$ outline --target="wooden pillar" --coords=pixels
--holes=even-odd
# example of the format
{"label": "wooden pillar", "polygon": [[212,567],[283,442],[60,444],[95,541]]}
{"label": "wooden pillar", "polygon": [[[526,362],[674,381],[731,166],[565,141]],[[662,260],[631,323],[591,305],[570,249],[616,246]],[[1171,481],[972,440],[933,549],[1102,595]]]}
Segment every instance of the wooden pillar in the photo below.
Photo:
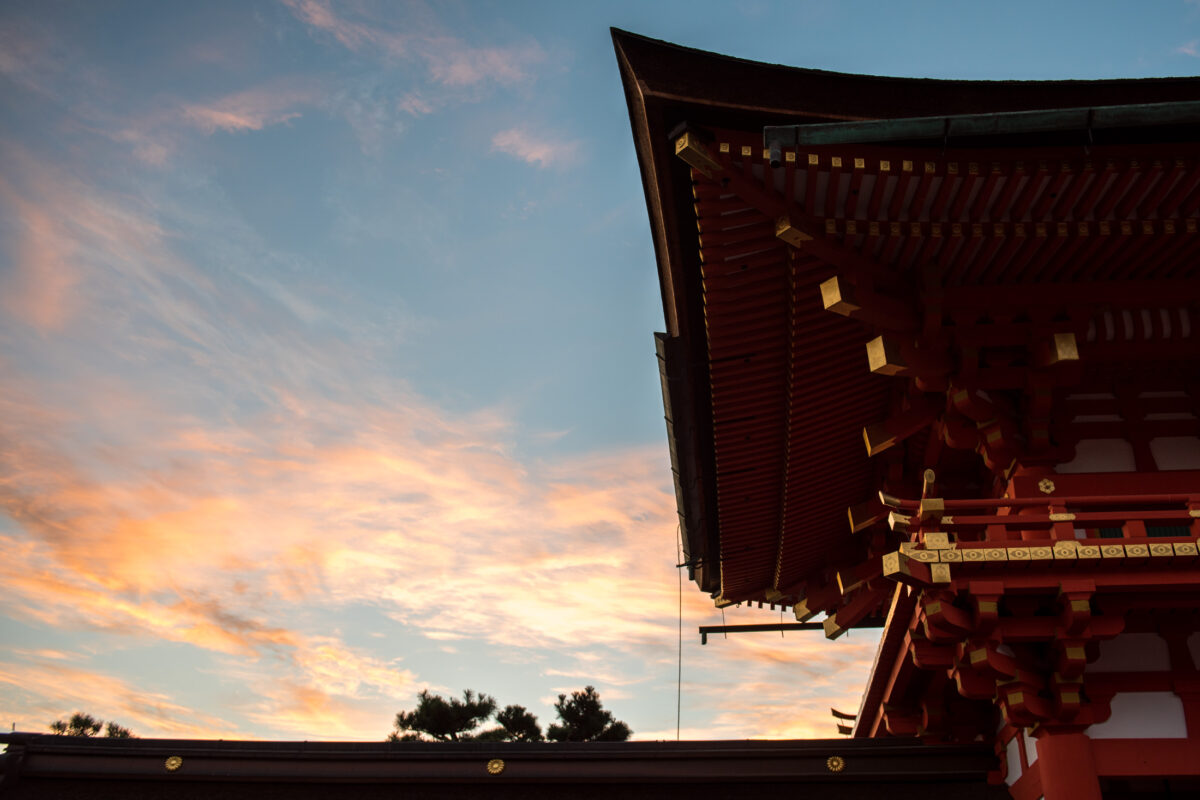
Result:
{"label": "wooden pillar", "polygon": [[1037,739],[1037,754],[1044,800],[1103,800],[1093,757],[1090,738],[1082,733],[1043,730]]}

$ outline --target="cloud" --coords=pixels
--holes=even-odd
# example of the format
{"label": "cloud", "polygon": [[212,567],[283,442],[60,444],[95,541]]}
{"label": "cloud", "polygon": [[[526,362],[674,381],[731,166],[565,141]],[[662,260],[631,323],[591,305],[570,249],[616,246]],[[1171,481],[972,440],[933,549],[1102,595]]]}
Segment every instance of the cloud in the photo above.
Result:
{"label": "cloud", "polygon": [[[259,251],[234,221],[218,217],[201,221],[167,204],[98,189],[18,151],[6,151],[6,201],[20,219],[49,220],[50,234],[27,225],[17,243],[17,274],[37,260],[39,236],[53,243],[73,271],[73,302],[33,334],[17,315],[0,315],[0,583],[6,587],[5,612],[53,629],[97,631],[132,642],[176,642],[209,654],[221,664],[220,677],[246,687],[247,697],[226,709],[259,729],[316,737],[380,737],[392,713],[430,681],[386,641],[357,646],[327,622],[363,610],[399,623],[406,641],[484,646],[495,660],[554,660],[547,674],[651,693],[673,685],[679,605],[676,582],[675,507],[666,452],[658,444],[539,459],[518,458],[521,430],[501,408],[450,413],[384,370],[380,348],[356,325],[361,313],[338,312],[336,289]],[[786,703],[750,703],[742,686],[806,678],[806,686],[783,695],[798,702],[856,691],[872,650],[791,637],[781,642],[733,639],[702,649],[690,643],[686,661],[728,681],[688,692],[728,735],[792,731],[796,711]],[[713,619],[711,601],[689,586],[681,601],[686,628]],[[836,684],[816,674],[825,668],[842,677]]]}
{"label": "cloud", "polygon": [[403,111],[413,116],[425,115],[433,112],[434,108],[433,104],[416,92],[410,92],[397,100],[396,105],[397,110]]}
{"label": "cloud", "polygon": [[1192,40],[1176,48],[1174,52],[1193,57],[1200,57],[1200,40]]}
{"label": "cloud", "polygon": [[257,131],[269,126],[285,123],[300,116],[297,106],[311,104],[319,97],[315,86],[307,86],[293,83],[260,86],[225,96],[207,104],[185,104],[181,110],[182,117],[190,124],[209,134],[219,131],[230,132]]}
{"label": "cloud", "polygon": [[556,139],[543,135],[534,134],[523,128],[513,128],[496,133],[492,139],[492,151],[504,153],[541,168],[570,166],[578,160],[581,143],[576,141]]}
{"label": "cloud", "polygon": [[458,37],[447,34],[435,22],[405,19],[405,30],[395,30],[391,23],[369,18],[352,19],[340,13],[344,8],[322,0],[281,0],[298,19],[315,31],[331,37],[343,47],[354,52],[375,54],[389,60],[414,60],[423,63],[433,81],[445,87],[458,88],[494,83],[504,86],[514,86],[530,82],[534,78],[529,69],[546,59],[543,50],[533,42],[507,47],[470,45]]}
{"label": "cloud", "polygon": [[0,662],[0,685],[5,688],[6,710],[19,730],[45,732],[50,723],[81,710],[105,720],[111,720],[130,728],[136,735],[145,737],[214,738],[254,738],[250,734],[214,716],[172,701],[166,694],[134,686],[117,677],[81,667],[69,666],[48,658],[34,657],[18,662]]}
{"label": "cloud", "polygon": [[469,47],[453,37],[441,36],[421,42],[425,60],[432,76],[435,81],[450,87],[475,85],[487,81],[493,81],[502,85],[517,85],[530,80],[529,67],[543,58],[541,51],[535,47],[521,48]]}
{"label": "cloud", "polygon": [[62,235],[64,226],[70,223],[58,215],[25,197],[4,177],[0,175],[0,206],[8,209],[11,225],[17,229],[10,235],[13,242],[12,262],[15,268],[8,275],[0,275],[0,304],[8,314],[43,332],[60,331],[73,315],[76,305],[75,292],[82,275],[75,265],[75,253],[68,237]]}

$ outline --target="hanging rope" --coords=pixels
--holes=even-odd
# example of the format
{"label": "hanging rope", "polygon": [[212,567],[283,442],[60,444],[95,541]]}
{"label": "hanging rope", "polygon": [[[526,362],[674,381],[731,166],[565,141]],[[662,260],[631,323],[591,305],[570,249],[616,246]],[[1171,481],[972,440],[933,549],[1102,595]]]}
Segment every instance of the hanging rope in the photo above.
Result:
{"label": "hanging rope", "polygon": [[682,595],[683,591],[681,539],[681,525],[677,525],[677,557],[676,561],[678,581],[678,637],[677,646],[678,650],[677,669],[677,741],[680,741],[681,713],[681,690],[682,668]]}

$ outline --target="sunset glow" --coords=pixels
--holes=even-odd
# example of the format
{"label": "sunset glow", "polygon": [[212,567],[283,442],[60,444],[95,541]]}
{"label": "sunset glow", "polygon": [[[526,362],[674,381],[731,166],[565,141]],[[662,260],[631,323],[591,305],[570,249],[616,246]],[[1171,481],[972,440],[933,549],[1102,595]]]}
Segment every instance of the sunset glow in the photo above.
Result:
{"label": "sunset glow", "polygon": [[[35,732],[78,709],[123,724],[140,736],[382,740],[420,691],[484,691],[552,722],[555,695],[591,684],[637,739],[675,739],[678,629],[683,628],[682,738],[832,737],[830,706],[855,710],[878,636],[861,630],[832,643],[813,632],[716,637],[700,647],[697,625],[780,621],[779,610],[731,607],[725,614],[677,572],[677,518],[652,332],[664,328],[653,244],[608,25],[753,59],[864,73],[1002,78],[1121,77],[1195,72],[1200,7],[1187,3],[1138,17],[1138,28],[1093,33],[1085,49],[1012,19],[923,9],[909,40],[850,32],[861,3],[715,4],[681,18],[678,4],[418,3],[264,0],[254,3],[24,3],[0,9],[0,558],[0,723]],[[948,25],[986,37],[970,52],[932,46]]]}

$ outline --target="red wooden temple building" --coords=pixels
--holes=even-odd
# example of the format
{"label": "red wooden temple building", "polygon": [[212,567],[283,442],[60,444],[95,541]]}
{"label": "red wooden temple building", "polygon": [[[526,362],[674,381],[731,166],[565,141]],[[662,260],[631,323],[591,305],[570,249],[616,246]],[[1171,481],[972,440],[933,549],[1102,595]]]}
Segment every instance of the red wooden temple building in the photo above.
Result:
{"label": "red wooden temple building", "polygon": [[857,739],[990,743],[997,758],[988,780],[1020,800],[1197,795],[1200,778],[1200,79],[1013,82],[918,80],[840,74],[753,63],[615,32],[615,42],[654,236],[666,324],[657,338],[673,470],[690,576],[719,606],[749,601],[793,608],[798,620],[821,619],[830,639],[863,624],[885,625],[852,734]]}

